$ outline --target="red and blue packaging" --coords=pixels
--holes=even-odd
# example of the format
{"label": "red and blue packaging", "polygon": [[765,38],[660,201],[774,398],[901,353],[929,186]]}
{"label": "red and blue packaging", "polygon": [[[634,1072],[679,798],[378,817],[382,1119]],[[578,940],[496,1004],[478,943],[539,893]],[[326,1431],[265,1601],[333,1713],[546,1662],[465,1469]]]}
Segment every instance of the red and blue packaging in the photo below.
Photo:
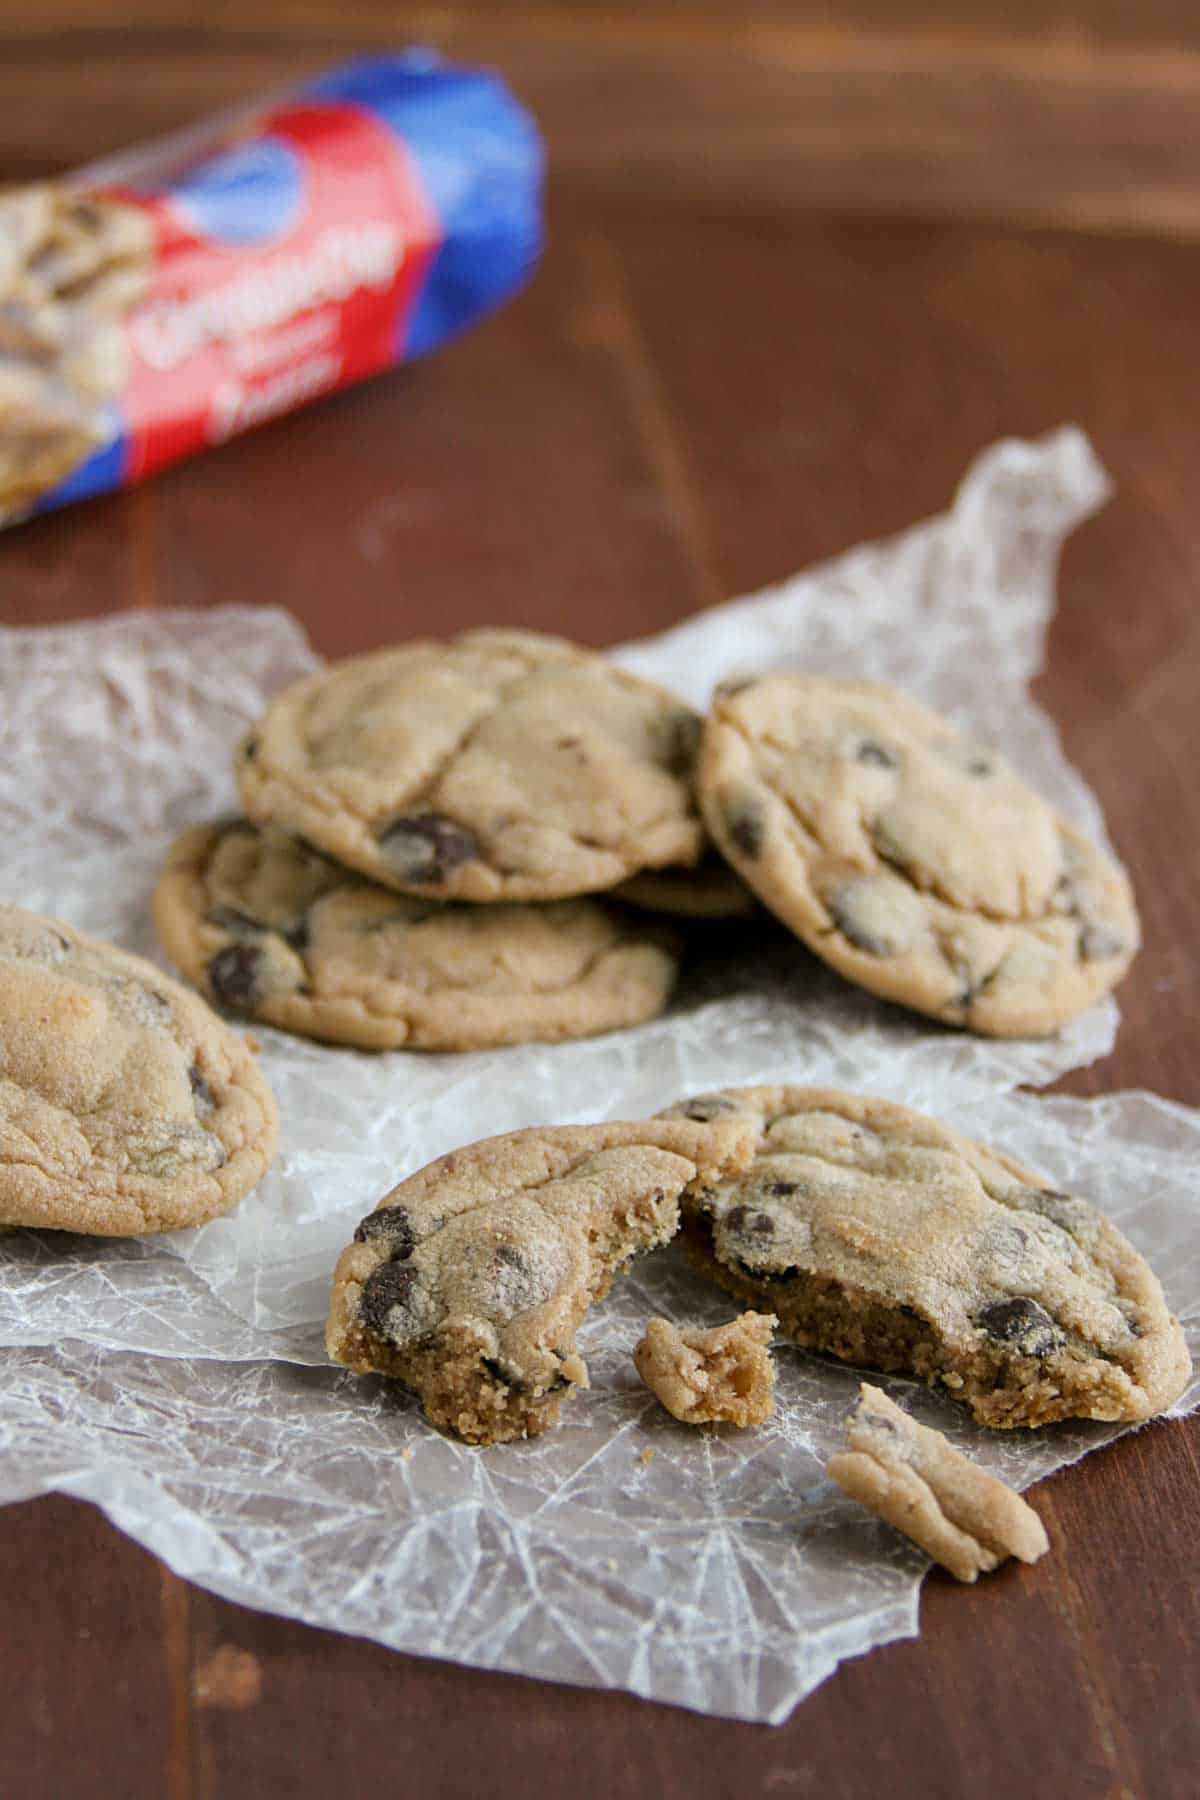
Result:
{"label": "red and blue packaging", "polygon": [[315,398],[439,347],[519,290],[541,253],[543,152],[535,124],[495,74],[448,65],[430,53],[411,52],[353,62],[280,99],[97,164],[56,189],[28,190],[25,209],[0,207],[0,521],[141,481],[159,469]]}

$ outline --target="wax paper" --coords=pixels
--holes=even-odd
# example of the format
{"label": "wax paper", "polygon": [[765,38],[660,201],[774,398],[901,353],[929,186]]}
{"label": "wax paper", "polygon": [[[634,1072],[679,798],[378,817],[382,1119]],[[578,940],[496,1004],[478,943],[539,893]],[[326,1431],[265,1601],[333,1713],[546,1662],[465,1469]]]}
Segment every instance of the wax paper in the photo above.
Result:
{"label": "wax paper", "polygon": [[[1106,1207],[1161,1270],[1174,1308],[1196,1330],[1200,1269],[1193,1190],[1200,1117],[1145,1095],[1085,1103],[1016,1093],[1106,1052],[1118,1024],[1111,1000],[1046,1042],[996,1043],[943,1029],[849,988],[781,931],[733,926],[702,935],[673,1007],[660,1021],[586,1042],[458,1055],[365,1055],[258,1032],[283,1119],[282,1153],[260,1188],[229,1217],[172,1237],[118,1242],[21,1231],[0,1244],[0,1500],[56,1489],[88,1498],[185,1576],[244,1603],[469,1664],[636,1692],[716,1714],[777,1722],[844,1657],[915,1630],[923,1557],[823,1480],[858,1376],[783,1346],[777,1419],[759,1432],[695,1431],[674,1423],[639,1385],[629,1355],[649,1313],[716,1323],[730,1308],[669,1249],[639,1263],[581,1331],[593,1382],[545,1439],[478,1452],[436,1436],[396,1390],[328,1367],[321,1341],[331,1265],[357,1220],[392,1184],[448,1147],[527,1124],[642,1116],[691,1090],[760,1080],[834,1083],[916,1104],[999,1144]],[[147,899],[171,836],[234,805],[230,747],[271,691],[316,664],[296,623],[279,610],[223,608],[0,634],[0,804],[5,896],[155,956]],[[702,705],[718,678],[789,665],[896,680],[991,738],[1073,817],[1100,834],[1103,818],[1026,689],[1040,661],[1061,538],[1104,498],[1105,480],[1084,437],[1069,429],[1039,443],[998,445],[973,464],[949,514],[614,654]],[[891,1390],[1020,1486],[1104,1443],[1114,1429],[1088,1425],[998,1437],[977,1431],[950,1402],[898,1381]]]}

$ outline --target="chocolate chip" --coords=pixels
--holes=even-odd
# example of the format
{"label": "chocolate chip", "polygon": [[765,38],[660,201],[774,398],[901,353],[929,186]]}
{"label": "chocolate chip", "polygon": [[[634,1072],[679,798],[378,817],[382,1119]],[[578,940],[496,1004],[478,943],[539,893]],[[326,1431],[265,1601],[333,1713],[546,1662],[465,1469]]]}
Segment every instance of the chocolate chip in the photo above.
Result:
{"label": "chocolate chip", "polygon": [[951,1001],[946,1001],[946,1012],[969,1012],[981,994],[986,994],[999,973],[1000,964],[978,977],[969,962],[965,964],[962,957],[949,964],[960,989]]}
{"label": "chocolate chip", "polygon": [[379,837],[379,847],[389,862],[404,879],[416,882],[441,882],[449,872],[478,855],[479,843],[473,833],[444,815],[431,812],[395,820]]}
{"label": "chocolate chip", "polygon": [[401,1204],[378,1208],[361,1220],[355,1231],[354,1242],[362,1243],[386,1239],[392,1260],[407,1260],[416,1244],[409,1213]]}
{"label": "chocolate chip", "polygon": [[261,746],[261,740],[255,735],[251,734],[244,739],[240,747],[240,755],[243,761],[253,761]]}
{"label": "chocolate chip", "polygon": [[366,1329],[381,1337],[389,1337],[388,1321],[394,1310],[405,1306],[417,1281],[416,1271],[411,1265],[397,1261],[389,1261],[379,1266],[370,1276],[363,1287],[359,1305],[359,1317]]}
{"label": "chocolate chip", "polygon": [[[517,1375],[515,1371],[498,1359],[483,1356],[480,1362],[497,1383],[519,1393],[529,1393],[530,1384]],[[561,1377],[556,1385],[562,1385]]]}
{"label": "chocolate chip", "polygon": [[769,1237],[774,1235],[775,1223],[770,1214],[761,1211],[753,1212],[745,1206],[735,1206],[725,1217],[724,1223],[728,1231],[738,1235]]}
{"label": "chocolate chip", "polygon": [[[271,926],[234,907],[221,903],[209,909],[205,916],[207,922],[239,938],[258,938],[272,930]],[[278,928],[278,933],[293,949],[302,950],[308,946],[310,933],[307,917],[301,916],[298,920]]]}
{"label": "chocolate chip", "polygon": [[1116,1303],[1122,1314],[1125,1325],[1132,1336],[1140,1339],[1145,1333],[1139,1317],[1137,1303],[1127,1299],[1118,1299]]}
{"label": "chocolate chip", "polygon": [[1031,1298],[1017,1297],[992,1303],[981,1311],[977,1322],[993,1340],[1012,1345],[1020,1354],[1032,1357],[1046,1356],[1065,1342],[1065,1335],[1042,1306]]}
{"label": "chocolate chip", "polygon": [[682,709],[670,716],[667,722],[664,761],[669,771],[678,777],[685,777],[691,774],[699,746],[703,726],[701,718],[689,709]]}
{"label": "chocolate chip", "polygon": [[761,1190],[766,1197],[780,1198],[792,1195],[801,1190],[801,1184],[797,1182],[781,1181],[773,1181],[765,1184]]}
{"label": "chocolate chip", "polygon": [[883,957],[893,954],[893,946],[870,929],[856,908],[854,893],[858,883],[852,882],[835,894],[826,903],[835,926],[852,945],[872,955]]}
{"label": "chocolate chip", "polygon": [[307,916],[303,916],[282,931],[282,935],[289,946],[298,952],[305,950],[309,946],[311,934],[309,921]]}
{"label": "chocolate chip", "polygon": [[1118,933],[1102,923],[1088,922],[1081,927],[1078,948],[1080,959],[1084,961],[1099,961],[1108,960],[1124,954],[1127,948],[1126,940]]}
{"label": "chocolate chip", "polygon": [[744,796],[727,809],[725,817],[726,828],[735,847],[749,858],[755,858],[761,853],[765,835],[765,815],[761,805],[755,800]]}
{"label": "chocolate chip", "polygon": [[1022,1262],[1029,1245],[1029,1232],[1014,1223],[1007,1222],[993,1227],[988,1235],[989,1248],[996,1258],[1009,1264]]}
{"label": "chocolate chip", "polygon": [[262,950],[254,945],[239,943],[226,946],[212,958],[207,967],[208,980],[215,997],[220,1004],[235,1012],[252,1012],[259,996],[259,981],[264,960]]}
{"label": "chocolate chip", "polygon": [[196,1065],[189,1069],[189,1080],[197,1115],[202,1118],[208,1117],[216,1107],[215,1097],[211,1087]]}
{"label": "chocolate chip", "polygon": [[1087,1203],[1065,1192],[1051,1189],[1027,1190],[1022,1197],[1022,1208],[1044,1217],[1072,1237],[1076,1237],[1080,1230],[1085,1228],[1091,1216]]}
{"label": "chocolate chip", "polygon": [[860,743],[856,752],[857,761],[866,765],[894,769],[899,766],[898,758],[883,746],[874,741],[867,740]]}
{"label": "chocolate chip", "polygon": [[977,777],[989,776],[993,771],[993,764],[987,756],[980,754],[974,754],[967,760],[966,767],[968,774]]}

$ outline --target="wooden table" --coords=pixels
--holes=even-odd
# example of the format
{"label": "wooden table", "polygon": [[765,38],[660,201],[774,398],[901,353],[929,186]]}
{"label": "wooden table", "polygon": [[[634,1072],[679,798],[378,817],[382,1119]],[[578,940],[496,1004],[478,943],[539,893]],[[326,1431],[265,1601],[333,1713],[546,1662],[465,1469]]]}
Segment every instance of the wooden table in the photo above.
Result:
{"label": "wooden table", "polygon": [[[45,0],[0,17],[0,176],[38,176],[404,31],[501,64],[542,115],[552,152],[551,250],[533,288],[490,325],[432,361],[278,424],[136,491],[37,523],[0,539],[0,618],[43,623],[124,609],[273,601],[292,607],[327,654],[469,623],[521,622],[601,644],[645,631],[942,508],[972,453],[994,438],[1079,421],[1117,479],[1117,498],[1067,549],[1041,700],[1059,720],[1068,753],[1098,790],[1139,889],[1148,943],[1122,993],[1124,1020],[1116,1054],[1062,1084],[1079,1095],[1138,1085],[1200,1103],[1195,889],[1200,873],[1197,350],[1200,345],[1200,23],[1189,0],[1129,7],[1120,0],[903,0],[527,6],[518,0],[415,10],[366,0],[209,0],[125,0],[120,27],[92,0]],[[922,1600],[922,1637],[844,1667],[779,1730],[731,1725],[636,1701],[442,1666],[236,1608],[180,1581],[88,1507],[58,1497],[7,1510],[0,1521],[0,1794],[12,1797],[476,1796],[923,1795],[1193,1796],[1200,1762],[1196,1423],[1151,1426],[1038,1490],[1056,1552],[1034,1570],[1008,1570],[975,1592],[932,1577]]]}

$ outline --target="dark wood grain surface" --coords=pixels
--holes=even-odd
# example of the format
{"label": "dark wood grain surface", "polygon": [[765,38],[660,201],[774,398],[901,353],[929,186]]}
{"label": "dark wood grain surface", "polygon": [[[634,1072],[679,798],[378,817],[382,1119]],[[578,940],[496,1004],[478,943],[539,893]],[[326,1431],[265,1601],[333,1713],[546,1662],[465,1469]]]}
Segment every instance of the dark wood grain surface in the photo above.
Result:
{"label": "dark wood grain surface", "polygon": [[[522,622],[601,644],[663,626],[702,606],[942,508],[971,455],[995,437],[1080,422],[1117,480],[1117,498],[1069,544],[1040,699],[1058,719],[1068,753],[1098,790],[1140,895],[1148,942],[1122,993],[1123,1027],[1113,1056],[1061,1084],[1080,1095],[1137,1085],[1200,1104],[1195,892],[1200,871],[1200,530],[1195,368],[1200,340],[1200,20],[1188,0],[842,3],[484,5],[417,9],[335,0],[125,0],[52,0],[0,13],[0,179],[47,173],[356,49],[412,34],[500,62],[544,118],[553,158],[550,253],[532,289],[485,328],[435,359],[259,432],[152,484],[0,536],[0,619],[44,623],[132,608],[275,601],[293,608],[328,654],[474,622]],[[1009,1569],[972,1591],[933,1576],[922,1598],[922,1636],[841,1668],[780,1730],[726,1724],[635,1701],[434,1664],[240,1609],[182,1582],[87,1507],[57,1496],[0,1513],[0,1796],[32,1800],[310,1796],[807,1796],[1007,1794],[1190,1798],[1198,1786],[1200,1427],[1151,1426],[1036,1490],[1056,1551],[1033,1570]]]}

